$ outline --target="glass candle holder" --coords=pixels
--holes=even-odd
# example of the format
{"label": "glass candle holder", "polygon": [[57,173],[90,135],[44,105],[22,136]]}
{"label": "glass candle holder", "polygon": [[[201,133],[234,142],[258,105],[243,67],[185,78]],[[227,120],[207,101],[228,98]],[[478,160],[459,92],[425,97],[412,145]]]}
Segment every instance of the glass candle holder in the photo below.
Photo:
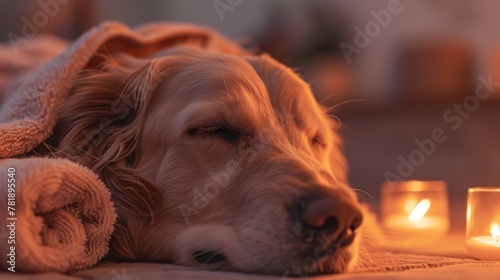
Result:
{"label": "glass candle holder", "polygon": [[488,260],[500,260],[500,188],[485,187],[468,188],[467,209],[466,240],[466,247],[471,256],[479,259]]}
{"label": "glass candle holder", "polygon": [[383,184],[381,198],[381,215],[382,225],[386,232],[392,235],[390,240],[401,242],[406,241],[414,245],[417,238],[419,244],[433,242],[445,236],[449,228],[449,207],[447,189],[447,184],[443,181],[404,181],[402,182],[387,182]]}

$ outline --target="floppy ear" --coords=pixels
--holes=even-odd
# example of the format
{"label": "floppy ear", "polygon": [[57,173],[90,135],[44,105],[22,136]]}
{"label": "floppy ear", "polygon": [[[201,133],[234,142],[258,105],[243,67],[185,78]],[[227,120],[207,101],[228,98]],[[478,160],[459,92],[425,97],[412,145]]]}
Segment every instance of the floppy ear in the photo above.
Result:
{"label": "floppy ear", "polygon": [[[294,96],[293,92],[298,95],[303,94],[309,95],[314,98],[309,85],[294,71],[278,62],[266,54],[258,56],[249,56],[245,58],[251,65],[264,83],[266,87],[271,99],[275,98],[281,102],[286,101],[287,96],[277,98],[275,93],[290,93],[289,96]],[[322,111],[321,113],[326,120],[331,131],[331,147],[329,152],[330,158],[328,167],[337,182],[347,184],[348,165],[345,159],[342,147],[343,143],[338,131],[339,126],[337,120],[331,118],[326,114],[324,109],[318,103],[318,108]]]}
{"label": "floppy ear", "polygon": [[137,172],[135,164],[135,154],[141,129],[146,118],[146,108],[158,83],[158,72],[155,61],[146,61],[118,55],[115,60],[109,61],[97,69],[85,70],[74,82],[70,96],[60,109],[59,117],[54,129],[54,134],[34,151],[40,153],[69,158],[88,167],[98,174],[110,190],[118,215],[117,224],[110,244],[111,252],[123,259],[134,260],[133,249],[136,245],[132,237],[139,235],[133,231],[139,231],[144,224],[152,220],[162,200],[161,193],[155,185]]}

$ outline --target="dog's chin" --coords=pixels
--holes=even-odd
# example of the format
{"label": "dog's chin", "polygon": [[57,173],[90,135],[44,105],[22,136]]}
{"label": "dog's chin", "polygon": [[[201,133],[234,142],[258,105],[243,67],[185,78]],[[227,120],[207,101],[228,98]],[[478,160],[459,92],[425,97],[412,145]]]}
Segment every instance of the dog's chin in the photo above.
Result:
{"label": "dog's chin", "polygon": [[336,274],[345,273],[351,270],[355,265],[358,255],[358,241],[356,241],[349,246],[342,248],[336,248],[336,244],[331,244],[321,247],[317,247],[307,253],[304,254],[294,262],[292,266],[287,268],[284,272],[280,273],[284,276],[299,277],[312,276],[326,274]]}
{"label": "dog's chin", "polygon": [[[359,243],[358,238],[348,247],[339,248],[334,244],[311,244],[305,248],[303,244],[298,243],[295,250],[293,244],[288,244],[289,250],[279,253],[271,249],[267,250],[263,247],[262,255],[251,254],[245,249],[249,246],[259,247],[263,244],[244,244],[232,227],[217,225],[205,225],[188,228],[176,239],[177,264],[198,267],[211,270],[223,270],[262,274],[278,275],[285,277],[300,277],[327,274],[336,274],[348,272],[353,266],[356,260]],[[277,239],[276,243],[281,242]]]}

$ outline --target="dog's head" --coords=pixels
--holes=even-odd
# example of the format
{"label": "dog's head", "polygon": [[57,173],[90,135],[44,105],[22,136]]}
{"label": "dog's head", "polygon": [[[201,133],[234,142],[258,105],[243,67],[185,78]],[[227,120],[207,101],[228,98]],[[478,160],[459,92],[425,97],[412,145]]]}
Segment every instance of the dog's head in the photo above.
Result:
{"label": "dog's head", "polygon": [[55,154],[71,158],[88,166],[100,175],[111,190],[120,218],[110,245],[113,255],[125,260],[162,261],[205,268],[249,272],[294,275],[344,272],[352,265],[357,253],[357,230],[362,221],[362,212],[353,191],[346,185],[346,167],[334,124],[314,99],[307,84],[292,71],[267,56],[242,57],[185,47],[177,47],[166,52],[160,57],[139,60],[122,55],[109,60],[96,70],[85,71],[76,81],[70,97],[61,110],[54,134],[48,142]]}

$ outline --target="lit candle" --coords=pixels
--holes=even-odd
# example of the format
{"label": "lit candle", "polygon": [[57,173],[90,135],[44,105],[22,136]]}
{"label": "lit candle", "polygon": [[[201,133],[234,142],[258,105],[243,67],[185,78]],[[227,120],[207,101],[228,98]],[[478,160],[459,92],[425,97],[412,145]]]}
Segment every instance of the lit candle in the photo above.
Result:
{"label": "lit candle", "polygon": [[448,228],[448,222],[446,218],[438,216],[430,217],[425,216],[431,205],[430,199],[424,198],[412,209],[409,215],[399,214],[390,215],[383,220],[383,224],[385,229],[393,231],[397,233],[402,233],[414,235],[415,234],[422,235],[420,234],[431,235],[442,234],[442,232],[446,232]]}
{"label": "lit candle", "polygon": [[500,221],[500,188],[469,188],[468,192],[467,215],[467,224],[466,247],[471,256],[479,259],[488,260],[500,260],[500,227],[498,221]]}
{"label": "lit candle", "polygon": [[398,244],[407,243],[414,246],[417,237],[419,244],[431,242],[444,236],[447,232],[449,227],[448,212],[448,205],[446,185],[443,181],[407,181],[405,182],[388,182],[383,185],[382,190],[381,212],[382,218],[382,224],[386,232],[391,235],[387,239]]}
{"label": "lit candle", "polygon": [[498,223],[493,223],[491,226],[491,236],[475,236],[467,239],[467,248],[470,254],[475,257],[487,260],[500,260],[500,229]]}

